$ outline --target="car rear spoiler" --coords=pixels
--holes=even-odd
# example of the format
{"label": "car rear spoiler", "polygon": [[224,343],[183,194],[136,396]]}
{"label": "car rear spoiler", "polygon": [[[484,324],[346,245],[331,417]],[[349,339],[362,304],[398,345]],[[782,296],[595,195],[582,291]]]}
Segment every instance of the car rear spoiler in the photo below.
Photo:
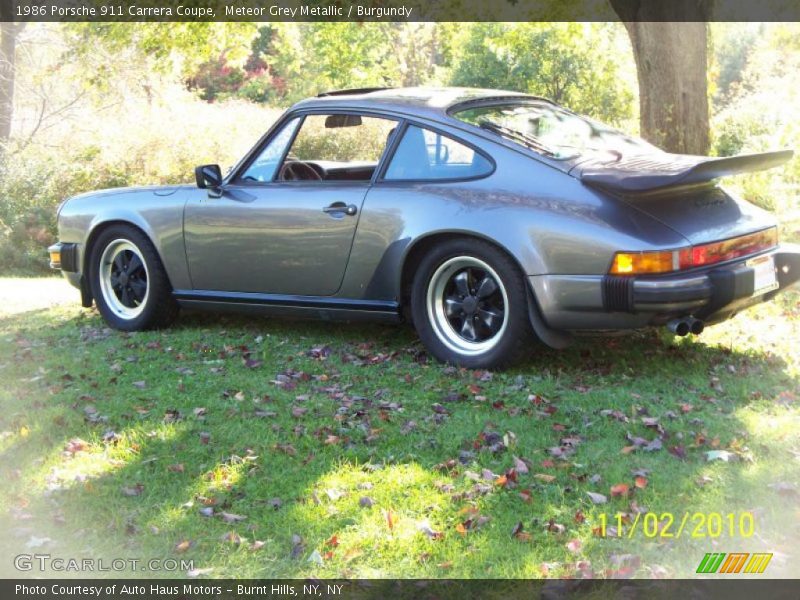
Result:
{"label": "car rear spoiler", "polygon": [[624,157],[615,162],[592,162],[582,168],[579,177],[584,183],[622,192],[647,192],[665,188],[709,182],[722,177],[772,168],[783,164],[793,157],[793,149],[729,157],[710,157],[661,153]]}

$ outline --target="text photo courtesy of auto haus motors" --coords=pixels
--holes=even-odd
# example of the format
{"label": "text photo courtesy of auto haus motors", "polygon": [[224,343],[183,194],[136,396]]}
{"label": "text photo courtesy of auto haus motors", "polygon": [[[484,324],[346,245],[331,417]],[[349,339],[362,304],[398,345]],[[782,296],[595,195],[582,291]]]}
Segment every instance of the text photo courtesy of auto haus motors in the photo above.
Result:
{"label": "text photo courtesy of auto haus motors", "polygon": [[0,470],[0,598],[414,598],[797,598],[800,477],[800,168],[794,150],[800,142],[800,5],[747,5],[738,1],[579,0],[322,2],[234,0],[136,2],[11,0],[0,18]]}

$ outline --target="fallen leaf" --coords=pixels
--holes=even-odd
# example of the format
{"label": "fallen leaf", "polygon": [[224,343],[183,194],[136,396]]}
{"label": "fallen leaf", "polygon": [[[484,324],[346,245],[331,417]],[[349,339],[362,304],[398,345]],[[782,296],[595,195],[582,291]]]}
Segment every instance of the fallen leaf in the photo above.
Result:
{"label": "fallen leaf", "polygon": [[634,484],[636,488],[643,489],[647,487],[648,483],[648,481],[646,477],[642,476],[637,476],[634,481]]}
{"label": "fallen leaf", "polygon": [[291,558],[295,559],[302,555],[304,551],[304,546],[303,539],[298,534],[293,534],[291,539],[292,543]]}
{"label": "fallen leaf", "polygon": [[513,528],[511,533],[511,537],[517,537],[517,538],[523,533],[524,527],[523,522],[519,521]]}
{"label": "fallen leaf", "polygon": [[628,495],[629,491],[629,485],[622,483],[620,483],[615,485],[611,486],[610,491],[612,497],[623,497]]}
{"label": "fallen leaf", "polygon": [[132,486],[123,486],[121,489],[123,495],[131,497],[139,496],[142,494],[144,487],[140,482]]}
{"label": "fallen leaf", "polygon": [[79,438],[74,438],[69,441],[65,447],[65,452],[75,455],[74,454],[84,451],[88,448],[88,443],[83,440]]}
{"label": "fallen leaf", "polygon": [[185,539],[175,545],[175,552],[182,553],[188,550],[193,544],[190,540]]}
{"label": "fallen leaf", "polygon": [[566,544],[566,548],[573,553],[577,553],[581,550],[582,545],[581,541],[577,539],[573,539]]}
{"label": "fallen leaf", "polygon": [[384,511],[387,525],[390,531],[394,531],[393,530],[395,523],[395,516],[392,510],[388,509],[389,510]]}
{"label": "fallen leaf", "polygon": [[713,450],[705,452],[707,461],[710,462],[717,460],[725,462],[729,462],[737,456],[732,453],[725,450]]}
{"label": "fallen leaf", "polygon": [[602,504],[607,502],[607,497],[603,494],[592,492],[586,492],[586,493],[594,504]]}
{"label": "fallen leaf", "polygon": [[241,515],[225,512],[224,511],[219,514],[226,523],[233,523],[245,520],[248,517]]}
{"label": "fallen leaf", "polygon": [[514,471],[519,474],[523,475],[529,473],[529,468],[527,462],[523,459],[518,458],[517,456],[513,456]]}
{"label": "fallen leaf", "polygon": [[428,522],[424,521],[418,525],[418,530],[420,531],[428,537],[433,540],[439,540],[443,539],[444,535],[442,532],[433,530]]}
{"label": "fallen leaf", "polygon": [[215,569],[212,567],[207,568],[197,568],[187,571],[186,575],[190,578],[195,578],[207,575],[211,573]]}
{"label": "fallen leaf", "polygon": [[564,525],[557,523],[552,519],[550,519],[546,528],[548,532],[557,534],[561,534],[565,533],[566,529]]}
{"label": "fallen leaf", "polygon": [[242,537],[236,532],[230,531],[222,536],[221,539],[224,542],[230,543],[234,545],[240,545],[244,541]]}
{"label": "fallen leaf", "polygon": [[686,460],[686,451],[684,446],[680,445],[675,445],[677,446],[672,446],[668,449],[669,453],[673,455],[677,458],[681,460]]}

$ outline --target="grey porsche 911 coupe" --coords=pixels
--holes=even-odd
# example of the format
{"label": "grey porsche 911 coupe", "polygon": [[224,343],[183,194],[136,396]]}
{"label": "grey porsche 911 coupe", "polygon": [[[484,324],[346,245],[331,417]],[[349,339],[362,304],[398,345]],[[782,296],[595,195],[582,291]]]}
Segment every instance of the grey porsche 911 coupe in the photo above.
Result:
{"label": "grey porsche 911 coupe", "polygon": [[670,154],[539,97],[505,91],[412,88],[343,90],[304,100],[288,110],[226,176],[216,164],[196,168],[196,184],[92,191],[66,200],[58,210],[59,242],[49,248],[51,264],[79,289],[84,307],[94,303],[109,326],[127,331],[168,326],[182,307],[347,319],[411,320],[427,349],[438,359],[467,367],[496,368],[511,364],[535,339],[553,348],[564,348],[576,334],[666,326],[678,335],[700,334],[705,326],[729,318],[747,306],[770,299],[800,278],[800,247],[780,243],[774,217],[724,190],[717,181],[724,176],[777,166],[792,158],[791,150],[722,158]]}

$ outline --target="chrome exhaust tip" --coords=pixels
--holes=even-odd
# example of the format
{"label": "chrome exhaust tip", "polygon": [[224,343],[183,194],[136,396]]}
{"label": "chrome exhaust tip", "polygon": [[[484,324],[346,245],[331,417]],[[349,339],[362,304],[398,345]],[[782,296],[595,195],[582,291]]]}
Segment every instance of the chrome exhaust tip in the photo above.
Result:
{"label": "chrome exhaust tip", "polygon": [[684,318],[680,318],[678,319],[674,319],[668,322],[666,326],[671,332],[679,336],[685,336],[689,334],[691,330],[690,323]]}
{"label": "chrome exhaust tip", "polygon": [[693,335],[700,335],[704,331],[705,325],[702,320],[692,318],[690,322],[690,330]]}

